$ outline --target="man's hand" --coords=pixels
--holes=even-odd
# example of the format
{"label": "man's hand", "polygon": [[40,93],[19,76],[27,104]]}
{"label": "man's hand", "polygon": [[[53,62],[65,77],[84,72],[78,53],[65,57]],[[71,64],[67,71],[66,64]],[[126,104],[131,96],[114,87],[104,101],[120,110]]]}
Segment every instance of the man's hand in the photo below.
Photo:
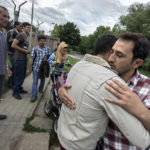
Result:
{"label": "man's hand", "polygon": [[30,51],[29,50],[25,50],[25,54],[30,54]]}
{"label": "man's hand", "polygon": [[141,102],[140,98],[133,92],[131,90],[127,85],[124,85],[118,81],[113,79],[112,81],[114,82],[107,82],[107,84],[106,89],[110,92],[117,97],[119,98],[117,99],[105,98],[105,100],[110,101],[108,102],[114,103],[120,106],[130,113],[139,118],[146,109],[145,105]]}
{"label": "man's hand", "polygon": [[5,76],[9,77],[13,74],[12,73],[10,69],[9,68],[8,66],[6,70],[7,70],[7,75]]}
{"label": "man's hand", "polygon": [[71,109],[74,109],[75,108],[75,104],[73,100],[67,92],[67,89],[71,88],[71,85],[67,84],[65,85],[63,85],[63,86],[59,88],[58,93],[60,100],[67,106]]}
{"label": "man's hand", "polygon": [[48,61],[46,60],[48,59],[46,55],[43,60],[44,61]]}
{"label": "man's hand", "polygon": [[30,69],[27,69],[26,74],[29,75],[31,71]]}

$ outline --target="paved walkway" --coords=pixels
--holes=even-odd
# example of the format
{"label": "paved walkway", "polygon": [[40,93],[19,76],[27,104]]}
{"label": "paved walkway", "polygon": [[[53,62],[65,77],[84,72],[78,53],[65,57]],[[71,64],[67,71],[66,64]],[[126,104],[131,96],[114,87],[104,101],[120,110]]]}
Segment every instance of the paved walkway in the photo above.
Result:
{"label": "paved walkway", "polygon": [[[12,97],[12,90],[10,90],[5,94],[3,96],[2,101],[0,101],[0,114],[5,114],[9,117],[5,120],[0,120],[0,150],[10,150],[9,146],[13,139],[21,133],[25,122],[26,120],[26,118],[31,117],[31,116],[35,109],[39,101],[39,100],[33,103],[30,102],[31,95],[32,81],[32,74],[25,79],[23,87],[24,87],[24,89],[28,91],[28,94],[24,94],[20,95],[24,98],[21,100],[16,100],[16,99]],[[38,100],[43,95],[39,94],[38,96]],[[46,82],[46,86],[49,80],[47,77]]]}

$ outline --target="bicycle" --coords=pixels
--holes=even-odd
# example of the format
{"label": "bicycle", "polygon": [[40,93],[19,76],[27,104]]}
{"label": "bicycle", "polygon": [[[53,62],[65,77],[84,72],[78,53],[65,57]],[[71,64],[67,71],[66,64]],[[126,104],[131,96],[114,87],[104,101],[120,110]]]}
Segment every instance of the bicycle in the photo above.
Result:
{"label": "bicycle", "polygon": [[59,98],[58,94],[58,90],[61,85],[65,84],[67,77],[68,72],[60,72],[59,75],[57,71],[57,75],[54,71],[53,76],[54,77],[53,80],[52,86],[50,92],[50,96],[48,100],[46,102],[44,106],[44,110],[46,115],[49,117],[51,117],[52,114],[53,118],[53,121],[52,128],[55,134],[57,134],[58,120],[60,113],[62,103]]}

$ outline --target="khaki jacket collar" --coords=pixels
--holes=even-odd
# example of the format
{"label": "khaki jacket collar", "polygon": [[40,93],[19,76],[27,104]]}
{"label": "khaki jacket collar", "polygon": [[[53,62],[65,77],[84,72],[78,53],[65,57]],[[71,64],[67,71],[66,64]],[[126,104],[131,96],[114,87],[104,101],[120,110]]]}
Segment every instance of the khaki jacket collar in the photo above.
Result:
{"label": "khaki jacket collar", "polygon": [[102,66],[106,67],[116,73],[117,73],[117,72],[111,69],[110,66],[107,61],[100,57],[88,54],[86,54],[83,59],[83,60],[97,64]]}
{"label": "khaki jacket collar", "polygon": [[108,68],[111,69],[109,63],[108,65],[108,61],[107,63],[104,59],[97,56],[92,55],[88,54],[86,54],[83,59],[83,60],[87,61],[100,65]]}

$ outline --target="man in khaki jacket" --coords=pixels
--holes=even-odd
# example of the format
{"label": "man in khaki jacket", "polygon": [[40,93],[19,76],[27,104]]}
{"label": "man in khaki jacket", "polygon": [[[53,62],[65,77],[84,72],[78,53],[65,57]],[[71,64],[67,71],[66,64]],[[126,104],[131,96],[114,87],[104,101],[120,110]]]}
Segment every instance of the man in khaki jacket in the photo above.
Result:
{"label": "man in khaki jacket", "polygon": [[[111,47],[107,46],[106,51],[102,51],[102,48],[95,51],[96,56],[86,55],[83,60],[74,66],[69,73],[67,83],[71,84],[72,88],[68,92],[75,101],[76,107],[73,111],[63,105],[58,125],[58,136],[61,144],[65,149],[78,150],[78,149],[82,150],[93,150],[96,146],[96,142],[98,138],[103,136],[108,123],[109,118],[116,124],[123,134],[129,141],[131,143],[141,148],[146,148],[149,143],[149,134],[144,128],[140,122],[134,117],[129,114],[121,108],[105,101],[104,98],[109,97],[116,98],[108,92],[105,88],[106,82],[114,78],[122,82],[124,82],[118,77],[116,73],[112,72],[109,65],[106,61],[110,55],[110,51]],[[121,37],[116,42],[120,47],[123,43],[127,45],[125,51],[131,54],[125,59],[128,59],[127,63],[130,63],[130,59],[133,57],[132,50],[134,46],[134,41],[129,41],[123,40],[123,37]],[[135,69],[139,67],[142,63],[141,59],[134,59],[128,71],[130,74],[134,73]],[[135,34],[134,36],[142,40],[143,40],[143,37]],[[118,57],[124,57],[121,52],[117,52]],[[127,74],[124,79],[125,81],[129,81]],[[149,49],[149,43],[144,39],[147,46]],[[104,36],[103,43],[107,38]],[[107,44],[105,42],[105,47]]]}

